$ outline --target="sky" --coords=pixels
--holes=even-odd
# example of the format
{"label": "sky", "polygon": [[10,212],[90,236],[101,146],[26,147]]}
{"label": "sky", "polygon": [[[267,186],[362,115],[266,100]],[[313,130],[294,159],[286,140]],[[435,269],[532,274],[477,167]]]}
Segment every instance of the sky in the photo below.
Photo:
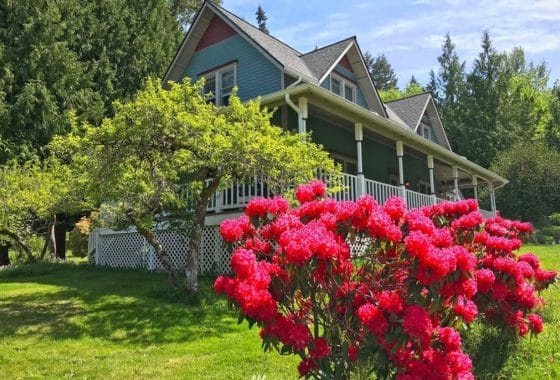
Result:
{"label": "sky", "polygon": [[560,0],[511,1],[497,0],[493,1],[459,0],[396,0],[390,1],[340,0],[336,1],[302,0],[223,0],[222,6],[255,25],[255,10],[260,3],[268,18],[267,25],[271,34],[302,52],[324,46],[350,36],[356,35],[362,52],[369,51],[374,55],[385,54],[399,79],[399,86],[404,87],[413,74],[422,85],[428,82],[430,69],[438,70],[438,60],[445,35],[449,32],[461,60],[465,60],[467,73],[471,70],[473,59],[479,54],[482,31],[488,30],[495,46],[498,51],[510,51],[513,47],[522,46],[528,59],[536,63],[545,60],[550,71],[550,85],[560,77]]}

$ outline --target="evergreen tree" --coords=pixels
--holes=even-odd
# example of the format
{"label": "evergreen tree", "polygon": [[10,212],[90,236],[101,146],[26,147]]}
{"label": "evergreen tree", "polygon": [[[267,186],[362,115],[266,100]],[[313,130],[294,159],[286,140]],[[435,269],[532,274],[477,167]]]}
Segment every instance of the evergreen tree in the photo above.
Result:
{"label": "evergreen tree", "polygon": [[47,1],[23,0],[19,1],[0,2],[0,106],[0,139],[3,151],[0,155],[0,162],[19,154],[30,156],[27,152],[38,151],[51,140],[53,135],[66,133],[70,125],[69,111],[73,110],[78,120],[98,123],[104,117],[113,114],[112,102],[117,99],[126,99],[143,86],[144,80],[148,75],[163,76],[183,33],[179,23],[180,15],[174,12],[168,0],[149,0],[141,2],[124,2],[117,0],[73,0]]}
{"label": "evergreen tree", "polygon": [[461,108],[461,99],[464,94],[465,86],[465,72],[464,74],[465,63],[461,62],[455,50],[455,44],[453,43],[449,34],[447,34],[442,47],[442,53],[437,59],[440,65],[439,71],[436,77],[432,70],[430,83],[427,87],[433,92],[432,85],[435,85],[436,90],[433,95],[437,101],[439,107],[442,120],[453,148],[460,153],[457,149],[464,137],[463,132]]}
{"label": "evergreen tree", "polygon": [[267,25],[266,23],[268,19],[264,10],[259,4],[257,10],[255,14],[258,25],[259,30],[267,34],[269,34],[269,30],[267,29]]}
{"label": "evergreen tree", "polygon": [[431,69],[429,74],[430,78],[429,82],[428,83],[425,88],[425,90],[432,93],[434,100],[438,106],[440,103],[440,98],[438,95],[438,90],[437,81],[435,73],[433,69]]}
{"label": "evergreen tree", "polygon": [[369,73],[376,88],[383,91],[388,91],[397,87],[398,78],[397,77],[389,62],[384,54],[380,54],[375,58],[372,57],[371,53],[367,51],[364,56],[364,59]]}

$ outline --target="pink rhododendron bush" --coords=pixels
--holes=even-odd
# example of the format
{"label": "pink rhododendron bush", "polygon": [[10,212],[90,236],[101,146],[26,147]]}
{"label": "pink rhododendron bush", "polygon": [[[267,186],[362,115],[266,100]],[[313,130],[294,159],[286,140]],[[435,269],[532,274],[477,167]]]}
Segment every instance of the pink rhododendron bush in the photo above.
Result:
{"label": "pink rhododendron bush", "polygon": [[[222,276],[215,281],[215,290],[226,295],[240,310],[241,318],[259,326],[264,349],[302,357],[298,369],[301,376],[320,378],[345,378],[358,369],[374,372],[380,377],[395,377],[399,379],[473,379],[471,358],[463,351],[459,331],[478,319],[510,330],[520,336],[540,333],[543,327],[541,317],[535,312],[544,302],[537,294],[555,281],[556,272],[541,269],[537,258],[532,254],[517,255],[512,252],[520,248],[522,235],[532,232],[529,224],[497,218],[484,220],[474,200],[451,202],[408,211],[400,198],[389,199],[382,207],[371,197],[365,196],[354,202],[339,202],[325,198],[325,186],[320,182],[314,181],[295,190],[300,207],[290,208],[288,200],[279,197],[271,199],[257,198],[248,205],[244,217],[223,222],[220,228],[223,238],[235,247],[231,259],[232,277]],[[356,239],[367,239],[367,249],[351,256],[350,244]]]}

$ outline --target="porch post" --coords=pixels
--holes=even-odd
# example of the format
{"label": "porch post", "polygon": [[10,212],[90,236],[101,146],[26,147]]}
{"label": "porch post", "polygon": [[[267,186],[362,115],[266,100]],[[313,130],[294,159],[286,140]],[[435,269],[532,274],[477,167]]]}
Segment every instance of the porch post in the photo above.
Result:
{"label": "porch post", "polygon": [[301,96],[298,100],[298,107],[300,111],[298,114],[298,131],[301,135],[306,133],[306,121],[308,117],[308,103],[307,98]]}
{"label": "porch post", "polygon": [[396,151],[398,160],[399,174],[399,184],[401,191],[401,196],[405,203],[406,205],[407,201],[406,192],[406,188],[404,182],[404,174],[403,163],[404,149],[403,142],[401,141],[396,141]]}
{"label": "porch post", "polygon": [[458,177],[458,168],[457,166],[453,166],[452,169],[452,173],[454,181],[454,200],[457,201],[459,200],[459,196]]}
{"label": "porch post", "polygon": [[430,189],[430,196],[432,204],[436,204],[435,186],[434,179],[434,162],[433,155],[428,155],[427,158],[427,163],[429,171]]}
{"label": "porch post", "polygon": [[356,144],[357,152],[357,183],[356,196],[360,197],[366,193],[365,188],[365,178],[363,172],[362,144],[363,138],[363,129],[361,123],[355,123],[355,130],[354,128]]}
{"label": "porch post", "polygon": [[477,178],[474,174],[472,177],[472,182],[474,194],[474,199],[478,201],[478,185]]}
{"label": "porch post", "polygon": [[496,216],[496,212],[497,208],[496,209],[495,190],[492,182],[489,182],[489,190],[490,196],[491,208],[493,216]]}

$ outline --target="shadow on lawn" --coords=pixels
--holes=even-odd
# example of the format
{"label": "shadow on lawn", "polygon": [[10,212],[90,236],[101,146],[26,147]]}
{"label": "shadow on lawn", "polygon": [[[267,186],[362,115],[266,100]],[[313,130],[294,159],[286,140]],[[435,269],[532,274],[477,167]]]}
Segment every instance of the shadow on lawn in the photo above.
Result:
{"label": "shadow on lawn", "polygon": [[3,273],[0,277],[0,290],[2,284],[17,283],[53,285],[59,287],[53,291],[48,288],[0,297],[0,338],[15,335],[48,335],[56,339],[73,339],[89,337],[119,342],[147,345],[159,343],[186,342],[218,336],[236,331],[235,315],[227,309],[226,301],[216,297],[211,289],[212,279],[201,278],[201,295],[197,305],[187,305],[172,294],[163,275],[136,271],[118,271],[81,266],[59,265],[54,272],[48,268],[40,274],[32,272],[29,276]]}

